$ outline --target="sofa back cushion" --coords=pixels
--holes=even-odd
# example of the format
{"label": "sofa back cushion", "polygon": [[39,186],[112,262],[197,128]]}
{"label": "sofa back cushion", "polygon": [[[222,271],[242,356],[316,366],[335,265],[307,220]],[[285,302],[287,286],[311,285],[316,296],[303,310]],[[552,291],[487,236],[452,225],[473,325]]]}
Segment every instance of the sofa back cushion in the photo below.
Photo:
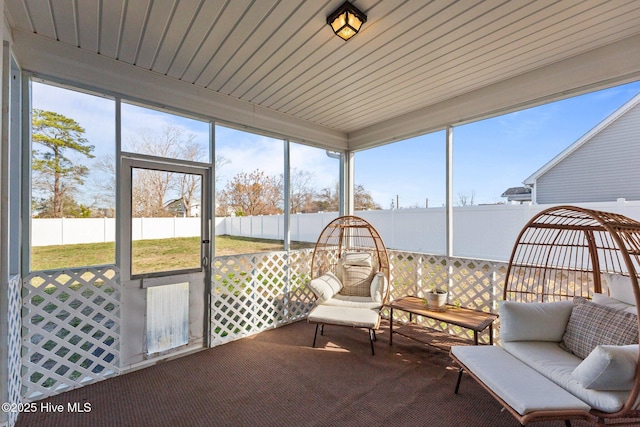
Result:
{"label": "sofa back cushion", "polygon": [[629,277],[624,275],[608,273],[602,273],[601,276],[602,280],[607,284],[611,298],[635,306],[636,302],[634,293],[631,281]]}
{"label": "sofa back cushion", "polygon": [[573,306],[572,301],[563,301],[544,303],[528,303],[508,301],[499,301],[500,329],[500,338],[504,341],[543,341],[560,342],[565,331]]}
{"label": "sofa back cushion", "polygon": [[342,295],[355,296],[370,296],[372,279],[373,281],[374,272],[371,266],[349,265],[342,265],[342,282],[343,286],[341,292]]}
{"label": "sofa back cushion", "polygon": [[638,324],[637,315],[593,303],[582,297],[574,297],[574,305],[561,344],[562,348],[583,359],[587,357],[597,345],[625,345],[638,344]]}

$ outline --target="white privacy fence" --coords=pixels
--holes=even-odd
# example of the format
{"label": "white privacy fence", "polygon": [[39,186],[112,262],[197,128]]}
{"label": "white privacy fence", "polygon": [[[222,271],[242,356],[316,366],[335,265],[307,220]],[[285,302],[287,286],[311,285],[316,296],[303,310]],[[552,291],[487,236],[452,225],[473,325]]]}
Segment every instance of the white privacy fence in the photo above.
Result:
{"label": "white privacy fence", "polygon": [[[31,224],[32,246],[43,246],[73,244],[114,242],[116,233],[115,218],[49,218],[45,219],[33,218]],[[133,240],[200,236],[201,218],[189,218],[175,217],[173,218],[132,218],[132,234]],[[216,228],[216,234],[224,234],[224,226],[225,218],[216,218],[215,224]],[[223,231],[219,232],[221,226]]]}
{"label": "white privacy fence", "polygon": [[[553,205],[485,205],[481,206],[457,207],[453,209],[453,256],[507,261],[509,259],[513,244],[520,230],[532,216]],[[360,211],[355,213],[373,224],[380,233],[387,247],[398,250],[437,254],[446,254],[446,210],[442,208],[419,208],[415,209]],[[66,218],[62,219],[32,219],[32,246],[104,242],[115,241],[115,222],[112,218],[96,219],[85,219]],[[215,234],[270,239],[284,239],[284,215],[215,218]],[[200,218],[133,218],[133,240],[197,236],[200,231]],[[332,220],[339,215],[335,212],[291,215],[290,236],[293,241],[315,242],[322,229]],[[640,221],[640,201],[627,201],[620,199],[616,202],[579,204],[581,207],[618,213]]]}

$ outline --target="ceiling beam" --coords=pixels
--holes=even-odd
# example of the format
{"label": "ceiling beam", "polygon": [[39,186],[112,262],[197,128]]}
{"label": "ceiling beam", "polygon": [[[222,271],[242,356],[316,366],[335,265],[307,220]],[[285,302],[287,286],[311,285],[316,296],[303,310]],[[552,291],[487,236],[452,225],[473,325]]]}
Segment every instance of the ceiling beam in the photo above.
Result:
{"label": "ceiling beam", "polygon": [[450,125],[458,125],[511,112],[592,91],[634,81],[640,79],[640,34],[549,65],[500,82],[415,111],[401,116],[392,118],[349,134],[349,149],[354,151],[366,149],[444,129]]}
{"label": "ceiling beam", "polygon": [[139,101],[145,101],[201,116],[210,118],[288,138],[293,141],[328,149],[341,151],[347,148],[347,134],[228,96],[220,94],[214,91],[134,66],[24,31],[14,29],[12,35],[14,53],[22,69],[27,70],[44,77],[53,77],[70,83],[74,83]]}

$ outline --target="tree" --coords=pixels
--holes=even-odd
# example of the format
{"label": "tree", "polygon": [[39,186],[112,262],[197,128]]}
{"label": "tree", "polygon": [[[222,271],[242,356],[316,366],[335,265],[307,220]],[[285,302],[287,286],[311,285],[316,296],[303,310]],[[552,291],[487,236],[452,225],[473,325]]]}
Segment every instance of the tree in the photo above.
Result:
{"label": "tree", "polygon": [[290,177],[290,197],[291,213],[304,213],[317,212],[314,205],[313,200],[315,195],[311,184],[314,178],[314,173],[309,171],[299,170],[295,168],[291,170]]}
{"label": "tree", "polygon": [[373,200],[373,196],[365,189],[362,184],[355,185],[354,202],[354,210],[377,210],[382,209],[380,205]]}
{"label": "tree", "polygon": [[281,179],[271,176],[267,176],[263,171],[257,169],[249,174],[243,172],[239,173],[231,180],[226,185],[219,195],[220,203],[219,214],[225,216],[232,212],[239,216],[252,215],[266,215],[282,213],[282,183]]}
{"label": "tree", "polygon": [[327,187],[321,189],[314,200],[316,208],[316,211],[331,212],[335,212],[339,210],[339,185],[337,182],[334,187],[335,188]]}
{"label": "tree", "polygon": [[73,216],[73,209],[79,208],[73,197],[78,187],[84,184],[84,179],[90,171],[86,165],[79,164],[70,157],[76,153],[88,158],[95,157],[92,153],[95,147],[84,138],[85,129],[73,119],[55,112],[34,109],[32,113],[32,138],[35,148],[32,153],[32,169],[34,173],[33,186],[44,194],[39,203],[40,216],[54,217]]}
{"label": "tree", "polygon": [[[201,178],[197,175],[182,173],[176,174],[168,172],[146,169],[137,169],[134,178],[132,187],[134,206],[134,216],[154,217],[173,216],[179,211],[185,215],[189,216],[193,210],[194,204],[199,197],[201,189]],[[126,150],[166,158],[176,158],[192,161],[205,161],[205,149],[195,141],[196,136],[192,134],[186,134],[182,128],[168,125],[158,132],[147,130],[141,130],[139,134],[127,141]],[[216,164],[224,164],[224,158],[216,159]]]}
{"label": "tree", "polygon": [[458,199],[456,205],[459,206],[473,206],[475,203],[475,191],[471,191],[471,195],[464,194],[462,193],[458,193]]}
{"label": "tree", "polygon": [[[337,182],[333,188],[327,187],[321,190],[316,197],[315,203],[318,209],[322,211],[338,211],[339,207],[339,185]],[[374,201],[372,195],[360,184],[356,184],[354,190],[354,210],[378,210],[382,207]]]}

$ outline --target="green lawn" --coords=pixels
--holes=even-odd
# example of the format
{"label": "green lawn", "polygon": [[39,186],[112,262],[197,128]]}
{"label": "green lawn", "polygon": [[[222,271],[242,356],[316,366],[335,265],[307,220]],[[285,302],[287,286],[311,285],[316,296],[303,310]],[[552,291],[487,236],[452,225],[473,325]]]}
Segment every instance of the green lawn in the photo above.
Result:
{"label": "green lawn", "polygon": [[[134,271],[142,272],[147,271],[166,271],[188,267],[199,264],[199,237],[190,237],[188,238],[162,239],[133,241],[133,250],[135,262]],[[103,243],[64,245],[37,247],[32,247],[32,271],[49,270],[70,267],[78,267],[92,265],[111,264],[115,263],[115,243]],[[215,255],[219,256],[261,252],[267,252],[283,250],[283,242],[278,240],[256,239],[224,235],[215,237]],[[292,242],[290,249],[313,248],[315,244],[304,242]]]}

